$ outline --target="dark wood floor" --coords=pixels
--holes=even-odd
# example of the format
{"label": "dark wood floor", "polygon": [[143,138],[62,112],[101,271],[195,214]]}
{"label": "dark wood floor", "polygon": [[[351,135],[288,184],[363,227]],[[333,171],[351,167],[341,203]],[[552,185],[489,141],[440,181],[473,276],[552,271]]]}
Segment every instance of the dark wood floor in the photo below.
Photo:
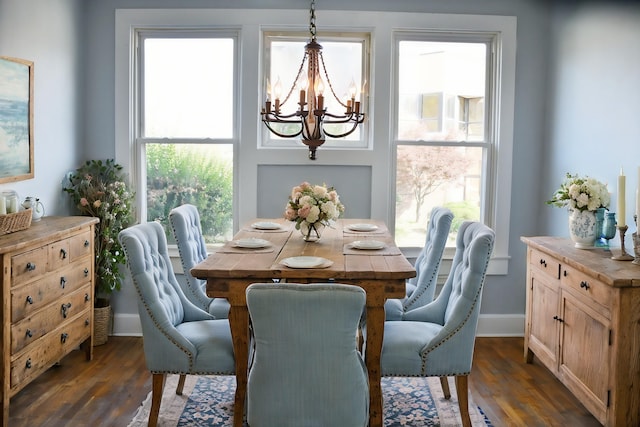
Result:
{"label": "dark wood floor", "polygon": [[[94,348],[94,360],[86,363],[83,352],[75,351],[21,391],[11,401],[9,426],[13,427],[104,426],[126,427],[139,406],[151,389],[151,377],[145,367],[141,338],[131,337],[110,337],[108,343]],[[570,393],[538,362],[528,365],[523,362],[523,338],[477,338],[473,372],[469,380],[472,398],[484,411],[494,426],[540,426],[587,427],[600,425]]]}

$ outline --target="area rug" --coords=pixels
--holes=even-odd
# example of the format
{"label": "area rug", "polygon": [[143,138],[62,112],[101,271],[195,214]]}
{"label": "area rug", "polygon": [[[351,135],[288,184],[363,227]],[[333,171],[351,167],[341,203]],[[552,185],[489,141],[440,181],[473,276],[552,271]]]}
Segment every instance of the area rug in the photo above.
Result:
{"label": "area rug", "polygon": [[[168,375],[161,404],[158,427],[226,427],[232,425],[233,413],[233,399],[235,391],[235,378],[231,376],[187,376],[182,397],[175,394],[178,375]],[[439,380],[434,377],[422,378],[386,377],[382,379],[384,426],[389,427],[409,426],[414,427],[449,427],[461,425],[458,404],[453,379],[449,379],[452,396],[449,400],[444,399]],[[151,403],[150,393],[135,415],[128,427],[146,427]],[[470,412],[472,425],[485,427],[492,425],[470,398]]]}

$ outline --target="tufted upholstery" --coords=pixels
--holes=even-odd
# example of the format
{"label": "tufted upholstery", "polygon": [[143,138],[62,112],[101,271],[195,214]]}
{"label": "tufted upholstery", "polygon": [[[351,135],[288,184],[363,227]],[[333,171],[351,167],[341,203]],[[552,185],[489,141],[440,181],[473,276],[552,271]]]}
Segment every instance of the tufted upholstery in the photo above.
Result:
{"label": "tufted upholstery", "polygon": [[449,209],[442,207],[435,207],[431,213],[426,232],[425,244],[415,261],[416,276],[407,282],[407,297],[400,299],[390,299],[385,302],[385,312],[386,320],[402,320],[406,312],[432,302],[434,297],[439,269],[454,215]]}
{"label": "tufted upholstery", "polygon": [[235,362],[229,324],[227,319],[216,319],[190,302],[183,293],[176,279],[168,256],[166,239],[163,228],[159,223],[152,222],[133,226],[119,232],[119,240],[125,252],[129,273],[138,294],[138,308],[142,327],[144,351],[147,367],[153,375],[152,405],[149,420],[149,426],[156,426],[165,375],[169,373],[182,374],[176,394],[181,394],[185,374],[233,374],[235,370]]}
{"label": "tufted upholstery", "polygon": [[206,259],[208,255],[205,242],[202,233],[199,213],[196,206],[189,204],[185,204],[171,210],[169,217],[172,232],[177,244],[185,279],[183,291],[189,300],[218,319],[227,318],[230,306],[228,301],[223,298],[211,298],[206,295],[206,281],[195,278],[190,274],[190,270],[197,264]]}
{"label": "tufted upholstery", "polygon": [[433,302],[422,307],[407,312],[402,321],[385,321],[384,339],[381,360],[382,376],[436,376],[441,377],[445,395],[449,395],[446,377],[455,376],[461,414],[464,426],[470,426],[468,407],[468,393],[467,378],[471,370],[476,331],[481,299],[482,289],[487,267],[493,248],[495,234],[492,230],[481,223],[466,221],[460,227],[456,243],[456,251],[449,276],[441,292]]}
{"label": "tufted upholstery", "polygon": [[251,284],[246,290],[247,304],[251,321],[255,348],[248,379],[247,399],[247,422],[252,427],[319,427],[330,426],[355,427],[368,425],[369,411],[368,375],[362,356],[356,346],[356,335],[361,313],[365,306],[365,290],[355,286],[339,284],[271,284]]}

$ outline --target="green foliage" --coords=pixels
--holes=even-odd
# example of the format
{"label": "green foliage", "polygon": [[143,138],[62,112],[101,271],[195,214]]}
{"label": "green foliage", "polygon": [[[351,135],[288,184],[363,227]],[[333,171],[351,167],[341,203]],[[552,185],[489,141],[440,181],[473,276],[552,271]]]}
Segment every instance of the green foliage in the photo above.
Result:
{"label": "green foliage", "polygon": [[457,233],[462,223],[467,220],[478,221],[480,217],[480,209],[476,204],[464,201],[460,202],[452,202],[444,204],[444,206],[450,209],[454,215],[452,223],[450,233]]}
{"label": "green foliage", "polygon": [[94,271],[95,277],[96,297],[104,297],[116,290],[120,290],[122,274],[119,270],[119,266],[125,263],[125,256],[117,238],[120,231],[130,225],[133,221],[133,203],[134,195],[128,188],[126,177],[122,171],[122,167],[112,159],[104,160],[90,160],[70,174],[68,180],[63,186],[63,190],[69,194],[79,213],[85,216],[97,217],[101,220],[95,227],[95,260]]}
{"label": "green foliage", "polygon": [[147,221],[158,221],[164,225],[167,237],[172,238],[168,226],[168,217],[171,209],[186,203],[195,205],[199,211],[203,234],[207,243],[223,242],[232,229],[233,187],[231,167],[225,161],[207,156],[197,149],[171,144],[149,144],[147,148]]}

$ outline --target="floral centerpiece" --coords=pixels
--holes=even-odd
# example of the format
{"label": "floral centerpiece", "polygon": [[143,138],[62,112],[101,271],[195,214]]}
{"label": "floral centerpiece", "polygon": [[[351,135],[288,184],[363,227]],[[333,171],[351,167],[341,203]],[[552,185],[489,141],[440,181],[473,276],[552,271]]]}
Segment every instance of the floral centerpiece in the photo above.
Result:
{"label": "floral centerpiece", "polygon": [[[586,249],[593,248],[594,244],[602,233],[601,227],[604,210],[608,208],[610,201],[610,196],[606,185],[596,179],[567,173],[565,180],[554,194],[551,200],[545,202],[550,205],[569,208],[569,233],[577,248]],[[595,211],[600,211],[600,222]]]}
{"label": "floral centerpiece", "polygon": [[596,179],[588,177],[581,177],[577,174],[573,175],[567,172],[565,180],[554,194],[551,200],[546,201],[547,204],[559,207],[563,207],[568,206],[570,210],[586,211],[594,211],[600,208],[608,208],[610,201],[610,196],[606,185]]}
{"label": "floral centerpiece", "polygon": [[305,240],[316,240],[320,238],[321,229],[332,221],[338,219],[345,209],[344,205],[340,201],[339,196],[333,187],[328,187],[325,185],[312,185],[307,182],[300,183],[300,185],[293,187],[284,214],[285,219],[296,222],[296,229],[301,230]]}
{"label": "floral centerpiece", "polygon": [[117,238],[119,232],[133,222],[133,194],[128,188],[125,175],[122,171],[122,166],[110,159],[105,161],[99,160],[90,160],[70,174],[63,190],[68,193],[80,214],[99,218],[100,222],[95,227],[95,255],[94,266],[96,299],[96,306],[108,305],[108,295],[115,291],[120,289],[122,275],[118,267],[125,263],[125,256]]}

